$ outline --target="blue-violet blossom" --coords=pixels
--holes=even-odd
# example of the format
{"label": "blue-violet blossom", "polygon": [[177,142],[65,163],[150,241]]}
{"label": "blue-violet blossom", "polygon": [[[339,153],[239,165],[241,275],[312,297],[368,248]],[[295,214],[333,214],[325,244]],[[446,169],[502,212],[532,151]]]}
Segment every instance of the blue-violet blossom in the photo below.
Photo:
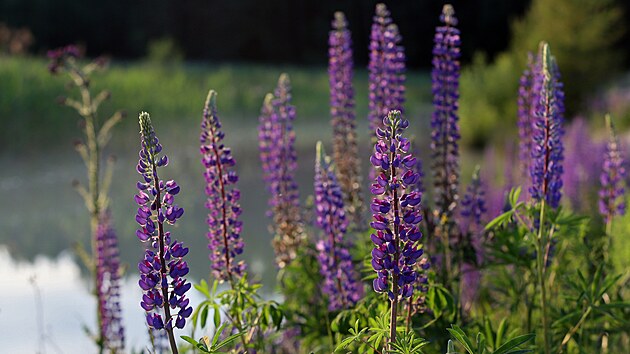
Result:
{"label": "blue-violet blossom", "polygon": [[[139,116],[141,132],[141,147],[137,171],[144,178],[136,184],[139,191],[134,198],[139,207],[135,219],[140,226],[135,235],[147,246],[144,258],[138,265],[141,274],[139,284],[143,291],[141,306],[147,313],[146,319],[149,326],[158,329],[166,328],[170,335],[173,327],[183,328],[186,320],[193,312],[185,293],[192,286],[184,277],[189,271],[188,264],[182,259],[189,251],[182,243],[172,239],[170,232],[164,230],[164,224],[174,225],[185,211],[173,202],[181,188],[172,180],[165,182],[158,177],[158,168],[168,165],[168,159],[166,155],[159,156],[162,148],[152,126],[149,114],[143,111]],[[164,310],[164,315],[158,311]],[[171,316],[171,310],[176,311]]]}

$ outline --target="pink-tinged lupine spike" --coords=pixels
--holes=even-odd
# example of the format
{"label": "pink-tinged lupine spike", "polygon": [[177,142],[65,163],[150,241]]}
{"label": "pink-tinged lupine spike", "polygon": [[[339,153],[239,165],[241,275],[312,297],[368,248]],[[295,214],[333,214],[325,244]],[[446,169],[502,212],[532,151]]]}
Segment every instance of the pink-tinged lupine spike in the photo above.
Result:
{"label": "pink-tinged lupine spike", "polygon": [[441,219],[449,220],[459,198],[458,194],[459,182],[459,149],[458,142],[460,138],[458,110],[460,64],[459,59],[461,55],[460,48],[461,42],[460,33],[456,26],[458,22],[452,5],[444,5],[440,20],[443,24],[437,27],[434,39],[433,56],[432,82],[433,102],[434,109],[431,120],[432,133],[431,138],[433,176],[435,191],[434,195],[437,208]]}
{"label": "pink-tinged lupine spike", "polygon": [[117,236],[112,226],[108,213],[104,213],[101,217],[96,233],[96,289],[98,301],[98,310],[100,321],[102,338],[103,348],[113,353],[124,352],[125,334],[122,318],[120,287],[120,260]]}
{"label": "pink-tinged lupine spike", "polygon": [[243,252],[244,243],[241,237],[242,223],[239,219],[241,208],[239,204],[240,192],[236,187],[238,177],[234,169],[236,163],[229,148],[222,143],[225,134],[221,131],[221,123],[217,114],[216,95],[215,90],[210,90],[204,108],[201,126],[200,151],[203,157],[202,162],[205,168],[204,177],[206,181],[206,186],[205,190],[207,197],[205,205],[208,210],[207,222],[209,229],[207,236],[209,240],[210,259],[213,276],[221,281],[232,281],[234,276],[241,276],[246,268],[244,261],[236,262],[235,257]]}
{"label": "pink-tinged lupine spike", "polygon": [[400,44],[402,40],[398,28],[392,21],[390,13],[385,4],[377,4],[370,35],[368,72],[369,70],[369,113],[368,118],[371,132],[375,132],[375,128],[382,127],[382,117],[386,116],[390,110],[396,110],[403,111],[405,88],[405,60],[404,47]]}
{"label": "pink-tinged lupine spike", "polygon": [[329,34],[329,64],[328,68],[330,91],[330,102],[331,122],[333,129],[333,155],[337,169],[337,177],[344,195],[344,203],[348,216],[349,221],[354,228],[363,229],[363,220],[364,206],[362,194],[362,182],[356,130],[354,90],[352,85],[353,71],[353,62],[351,44],[351,35],[348,29],[344,13],[336,12],[332,25],[333,29]]}
{"label": "pink-tinged lupine spike", "polygon": [[612,119],[607,114],[606,121],[610,136],[606,149],[602,170],[600,178],[601,186],[599,193],[599,210],[606,224],[610,224],[615,215],[624,215],[626,211],[625,190],[625,185],[624,181],[626,176],[625,163],[621,148],[613,126]]}
{"label": "pink-tinged lupine spike", "polygon": [[573,211],[582,212],[587,212],[592,205],[593,199],[589,198],[593,189],[599,185],[599,180],[602,169],[602,161],[601,157],[605,154],[605,146],[598,142],[594,141],[589,132],[590,129],[586,120],[582,117],[577,117],[567,126],[565,140],[565,166],[569,166],[562,175],[564,196]]}
{"label": "pink-tinged lupine spike", "polygon": [[299,191],[295,176],[297,168],[297,154],[295,148],[295,132],[292,127],[296,115],[295,108],[291,103],[291,88],[288,74],[282,74],[279,79],[277,88],[274,95],[267,95],[264,102],[259,120],[259,140],[260,156],[263,168],[263,178],[271,195],[269,202],[270,210],[269,215],[274,219],[270,228],[274,235],[273,244],[276,255],[276,262],[281,269],[296,258],[298,248],[304,244],[305,238],[300,210]]}
{"label": "pink-tinged lupine spike", "polygon": [[321,142],[317,142],[314,190],[316,218],[316,225],[323,230],[323,238],[317,243],[318,259],[320,266],[320,272],[324,278],[323,291],[329,298],[328,309],[334,311],[350,308],[363,297],[363,287],[358,274],[355,270],[349,251],[352,247],[352,242],[346,238],[347,221],[343,203],[343,195],[328,157],[324,152]]}

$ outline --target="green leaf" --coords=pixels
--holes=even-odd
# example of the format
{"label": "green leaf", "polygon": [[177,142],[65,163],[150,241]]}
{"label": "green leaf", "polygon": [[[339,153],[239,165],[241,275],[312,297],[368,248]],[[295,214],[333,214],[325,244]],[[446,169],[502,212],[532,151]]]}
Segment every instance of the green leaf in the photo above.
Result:
{"label": "green leaf", "polygon": [[201,328],[205,328],[207,320],[208,312],[208,306],[206,305],[204,305],[201,311],[201,316],[200,320],[201,320],[200,324]]}
{"label": "green leaf", "polygon": [[516,348],[521,345],[535,338],[535,334],[531,333],[527,334],[516,337],[507,342],[497,349],[494,353],[495,354],[505,354],[513,352],[511,350]]}
{"label": "green leaf", "polygon": [[217,328],[219,327],[221,322],[220,309],[219,305],[215,304],[214,303],[213,310],[213,321],[215,328]]}
{"label": "green leaf", "polygon": [[507,318],[504,318],[499,325],[499,327],[497,330],[496,336],[493,348],[493,350],[499,347],[503,340],[503,337],[507,328]]}
{"label": "green leaf", "polygon": [[469,339],[459,326],[455,325],[450,325],[453,327],[451,328],[447,328],[447,329],[452,336],[465,348],[467,352],[471,354],[475,354],[473,350],[473,346]]}
{"label": "green leaf", "polygon": [[228,336],[227,338],[216,345],[217,346],[213,345],[213,349],[216,350],[221,349],[221,348],[231,344],[237,340],[240,337],[246,333],[245,331],[242,332],[238,333]]}
{"label": "green leaf", "polygon": [[188,336],[183,335],[179,337],[189,343],[196,346],[198,343],[195,339]]}

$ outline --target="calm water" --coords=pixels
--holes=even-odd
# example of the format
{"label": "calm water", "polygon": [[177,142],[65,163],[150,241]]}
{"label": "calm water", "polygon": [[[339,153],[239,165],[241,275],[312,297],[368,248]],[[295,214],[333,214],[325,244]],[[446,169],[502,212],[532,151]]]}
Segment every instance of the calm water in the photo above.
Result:
{"label": "calm water", "polygon": [[[70,184],[75,178],[84,183],[85,170],[82,162],[69,143],[42,150],[42,154],[32,152],[0,156],[0,192],[5,202],[0,205],[0,288],[4,290],[0,296],[0,346],[6,353],[78,353],[93,352],[94,346],[84,334],[84,326],[93,329],[95,321],[94,300],[90,293],[91,280],[74,255],[72,248],[77,243],[89,245],[88,216],[81,199]],[[138,304],[140,298],[135,265],[142,254],[142,246],[135,236],[135,205],[132,198],[138,176],[135,169],[138,147],[136,127],[119,129],[109,149],[117,158],[111,192],[112,213],[120,244],[122,261],[128,268],[122,289],[122,303],[127,334],[127,348],[141,349],[147,343],[143,313]],[[176,180],[182,188],[176,202],[185,208],[185,214],[172,231],[174,236],[191,248],[187,259],[191,268],[189,279],[195,282],[203,278],[208,279],[208,264],[202,169],[198,150],[197,125],[166,129],[161,121],[155,119],[157,133],[170,159],[170,165],[160,173],[162,178]],[[268,196],[260,178],[261,173],[256,142],[256,123],[242,124],[223,122],[228,135],[225,143],[232,147],[238,165],[244,222],[245,258],[254,277],[264,284],[265,296],[274,296],[276,272],[265,213]],[[298,130],[299,171],[298,177],[303,201],[312,192],[314,146],[317,138],[329,141],[330,131],[327,120],[308,126],[300,126]],[[190,293],[194,305],[201,300],[193,289]],[[179,334],[189,333],[187,328]]]}

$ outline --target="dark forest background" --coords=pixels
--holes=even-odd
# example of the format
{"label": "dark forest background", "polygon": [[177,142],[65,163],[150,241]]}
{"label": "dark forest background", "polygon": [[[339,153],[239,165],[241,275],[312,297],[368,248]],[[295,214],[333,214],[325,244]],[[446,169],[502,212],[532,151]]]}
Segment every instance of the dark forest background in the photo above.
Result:
{"label": "dark forest background", "polygon": [[[350,23],[356,50],[356,61],[360,64],[367,64],[367,49],[370,27],[375,5],[379,1],[365,0],[331,0],[309,1],[283,0],[108,0],[0,0],[0,21],[14,28],[26,27],[32,31],[35,40],[30,50],[37,53],[69,43],[85,43],[88,55],[94,56],[105,53],[118,58],[130,59],[145,57],[150,42],[170,37],[188,60],[243,61],[252,62],[306,64],[322,64],[326,62],[327,45],[326,41],[333,12],[337,10],[345,11]],[[486,0],[451,1],[460,15],[460,27],[465,36],[463,43],[464,62],[469,62],[474,51],[483,51],[491,58],[508,46],[511,22],[525,13],[530,1]],[[403,35],[409,68],[426,68],[430,65],[432,38],[441,8],[446,1],[428,0],[420,1],[401,0],[386,2]]]}

